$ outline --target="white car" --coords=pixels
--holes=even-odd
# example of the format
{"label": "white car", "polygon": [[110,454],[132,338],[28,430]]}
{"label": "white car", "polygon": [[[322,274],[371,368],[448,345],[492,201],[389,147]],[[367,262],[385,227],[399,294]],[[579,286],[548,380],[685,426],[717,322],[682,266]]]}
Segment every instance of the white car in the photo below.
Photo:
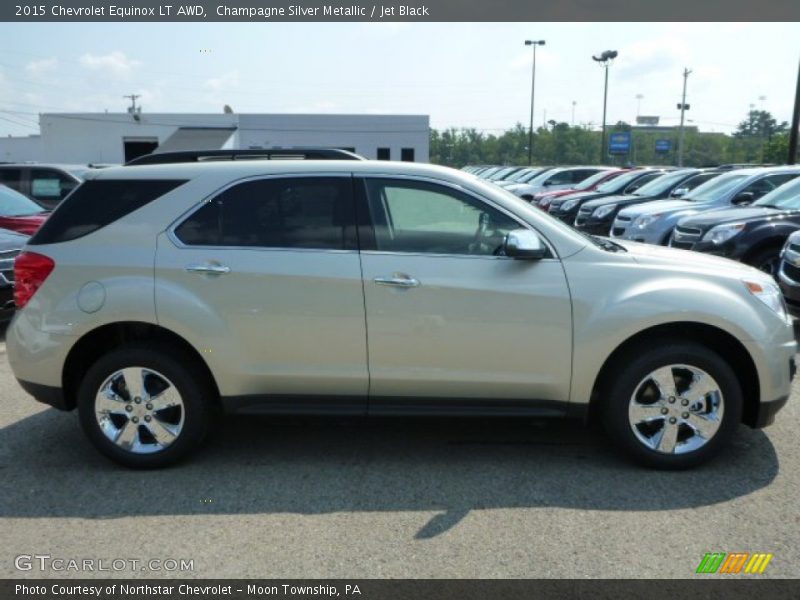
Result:
{"label": "white car", "polygon": [[529,202],[533,200],[534,195],[538,192],[565,189],[573,187],[585,179],[608,168],[604,167],[561,167],[551,169],[541,173],[528,182],[506,186],[505,189]]}

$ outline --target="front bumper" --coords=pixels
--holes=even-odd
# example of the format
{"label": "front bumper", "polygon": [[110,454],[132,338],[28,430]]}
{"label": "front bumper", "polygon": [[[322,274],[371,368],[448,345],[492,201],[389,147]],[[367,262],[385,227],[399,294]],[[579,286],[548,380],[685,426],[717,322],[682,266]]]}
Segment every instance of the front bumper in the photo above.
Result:
{"label": "front bumper", "polygon": [[791,315],[796,318],[800,318],[800,268],[789,265],[783,260],[778,273],[778,282]]}
{"label": "front bumper", "polygon": [[577,218],[574,225],[580,231],[590,234],[601,236],[609,236],[613,221],[607,220],[603,221],[589,218],[583,219]]}
{"label": "front bumper", "polygon": [[59,410],[65,411],[72,410],[75,406],[67,402],[62,388],[44,385],[17,379],[18,382],[22,388],[36,400]]}
{"label": "front bumper", "polygon": [[569,225],[573,225],[579,210],[575,209],[570,211],[562,211],[559,207],[558,209],[549,211],[550,215],[560,220]]}

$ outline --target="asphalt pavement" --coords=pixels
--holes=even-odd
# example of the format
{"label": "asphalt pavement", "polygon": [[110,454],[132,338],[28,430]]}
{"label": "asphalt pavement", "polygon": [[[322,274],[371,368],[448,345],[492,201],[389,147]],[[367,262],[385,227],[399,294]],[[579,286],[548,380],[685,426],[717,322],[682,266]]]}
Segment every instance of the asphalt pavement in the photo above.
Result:
{"label": "asphalt pavement", "polygon": [[[676,578],[691,577],[706,552],[767,552],[775,555],[763,576],[800,577],[800,448],[798,444],[800,400],[797,387],[775,425],[760,431],[741,426],[734,444],[713,463],[688,472],[655,472],[630,464],[610,447],[602,435],[574,422],[526,419],[484,419],[228,418],[202,451],[180,467],[143,473],[119,468],[98,454],[81,434],[75,413],[61,413],[36,403],[20,389],[9,370],[3,341],[0,346],[0,577],[77,577],[476,578]],[[72,569],[89,559],[94,570]]]}

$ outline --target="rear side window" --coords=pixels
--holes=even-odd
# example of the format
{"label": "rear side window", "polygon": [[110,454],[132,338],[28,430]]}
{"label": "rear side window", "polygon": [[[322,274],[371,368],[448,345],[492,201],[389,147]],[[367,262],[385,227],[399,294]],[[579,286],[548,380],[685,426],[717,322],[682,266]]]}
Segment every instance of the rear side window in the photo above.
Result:
{"label": "rear side window", "polygon": [[59,201],[66,197],[74,188],[78,186],[78,182],[62,173],[53,170],[39,169],[32,169],[30,176],[30,195],[36,200],[48,201],[49,200]]}
{"label": "rear side window", "polygon": [[176,237],[185,244],[192,246],[213,246],[324,249],[340,250],[357,248],[355,233],[355,213],[351,178],[311,177],[266,179],[244,182],[229,188],[205,204],[175,230]]}
{"label": "rear side window", "polygon": [[21,191],[22,183],[22,170],[18,168],[2,168],[0,171],[0,183],[9,187],[17,191]]}
{"label": "rear side window", "polygon": [[90,180],[82,184],[60,204],[58,208],[28,242],[33,245],[58,243],[77,239],[104,227],[138,209],[186,182],[181,180]]}

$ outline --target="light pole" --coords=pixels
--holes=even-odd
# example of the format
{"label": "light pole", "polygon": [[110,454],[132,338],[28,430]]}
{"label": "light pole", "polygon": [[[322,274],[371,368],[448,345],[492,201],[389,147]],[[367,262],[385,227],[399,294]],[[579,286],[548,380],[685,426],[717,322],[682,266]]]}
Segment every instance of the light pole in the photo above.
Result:
{"label": "light pole", "polygon": [[572,102],[572,116],[571,123],[574,128],[575,122],[575,108],[577,103],[574,99]]}
{"label": "light pole", "polygon": [[541,46],[545,45],[545,40],[525,40],[525,46],[532,46],[533,50],[531,89],[531,96],[530,119],[528,153],[528,159],[529,165],[532,165],[533,130],[534,112],[535,75],[536,69],[536,52],[537,46]]}
{"label": "light pole", "polygon": [[645,97],[641,94],[637,94],[635,97],[637,101],[637,115],[635,116],[639,117],[640,116],[640,112],[641,100]]}
{"label": "light pole", "polygon": [[686,103],[686,92],[688,76],[693,72],[685,67],[683,75],[684,80],[683,85],[682,102],[678,104],[678,108],[681,112],[680,121],[678,159],[678,166],[682,168],[683,164],[685,131],[684,127],[685,113],[686,110],[690,109],[690,105]]}
{"label": "light pole", "polygon": [[605,160],[606,148],[605,150],[606,127],[607,92],[608,90],[608,69],[610,62],[618,56],[618,51],[608,50],[597,56],[592,56],[593,60],[599,63],[604,67],[605,71],[604,96],[603,107],[602,132],[601,137],[601,146],[600,163],[602,164]]}

